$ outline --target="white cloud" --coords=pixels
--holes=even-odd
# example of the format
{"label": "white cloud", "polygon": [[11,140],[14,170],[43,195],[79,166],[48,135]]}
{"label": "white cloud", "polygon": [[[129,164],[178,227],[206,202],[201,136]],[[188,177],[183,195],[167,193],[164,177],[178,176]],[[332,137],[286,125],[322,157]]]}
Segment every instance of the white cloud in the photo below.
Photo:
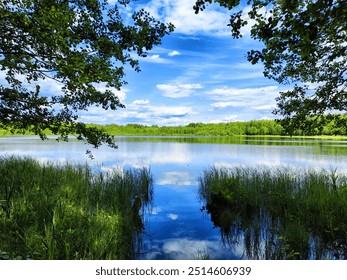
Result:
{"label": "white cloud", "polygon": [[258,106],[254,109],[261,110],[273,110],[276,106],[273,104],[269,105],[264,105]]}
{"label": "white cloud", "polygon": [[178,171],[170,171],[164,173],[164,178],[158,179],[157,182],[158,185],[174,185],[180,187],[196,185],[196,181],[191,177],[190,173],[186,172]]}
{"label": "white cloud", "polygon": [[146,57],[138,57],[137,59],[144,62],[154,63],[163,64],[169,64],[173,62],[171,60],[160,57],[160,55],[158,54],[154,54]]}
{"label": "white cloud", "polygon": [[175,214],[169,213],[171,214],[167,214],[167,217],[172,220],[177,220],[179,216],[176,214]]}
{"label": "white cloud", "polygon": [[220,108],[218,109],[222,108],[233,107],[238,107],[247,106],[247,102],[237,102],[232,101],[230,102],[220,102],[212,103],[211,106],[215,108]]}
{"label": "white cloud", "polygon": [[[250,37],[252,27],[258,22],[254,21],[256,20],[250,19],[248,14],[252,9],[252,7],[248,5],[244,7],[242,11],[242,20],[244,20],[248,22],[246,26],[241,27],[240,31],[241,35],[246,37]],[[272,15],[267,11],[266,7],[263,7],[257,11],[257,13],[263,16],[267,19]]]}
{"label": "white cloud", "polygon": [[212,65],[208,67],[218,67],[215,72],[215,74],[211,76],[214,80],[223,81],[221,82],[228,81],[253,80],[260,79],[264,78],[263,70],[263,65],[259,64],[253,65],[248,62],[243,63],[237,63],[227,64],[223,63],[223,64],[216,66]]}
{"label": "white cloud", "polygon": [[248,119],[247,115],[262,117],[266,113],[270,114],[271,112],[276,106],[275,98],[278,94],[280,90],[278,86],[264,86],[266,87],[244,88],[240,88],[224,87],[216,88],[206,93],[209,98],[216,101],[210,104],[212,111],[217,111],[225,112],[231,108],[238,114],[240,118],[244,119]]}
{"label": "white cloud", "polygon": [[163,96],[169,97],[172,98],[178,98],[187,97],[194,93],[196,89],[200,89],[204,87],[200,84],[190,84],[176,83],[174,84],[157,84],[157,86],[156,86],[159,90],[163,91]]}
{"label": "white cloud", "polygon": [[175,50],[170,52],[169,51],[168,56],[173,57],[171,56],[176,56],[180,55],[180,52]]}
{"label": "white cloud", "polygon": [[151,111],[152,115],[161,117],[178,116],[183,116],[188,114],[192,112],[192,111],[191,107],[181,106],[175,106],[177,107],[171,106],[173,107],[167,106],[153,106],[152,108],[151,106]]}
{"label": "white cloud", "polygon": [[110,110],[106,111],[99,107],[93,106],[89,108],[88,112],[80,112],[80,121],[90,123],[90,122],[103,124],[108,123],[115,123],[120,124],[135,123],[147,125],[178,125],[183,122],[188,123],[187,118],[194,113],[191,107],[183,106],[172,106],[158,105],[158,106],[146,104],[142,105],[131,103],[124,109],[120,109],[116,111],[112,111]]}
{"label": "white cloud", "polygon": [[166,22],[171,22],[175,27],[175,32],[183,34],[188,34],[190,35],[198,33],[202,33],[216,35],[226,35],[230,36],[230,31],[228,27],[230,12],[226,9],[222,8],[217,4],[208,5],[204,11],[196,15],[193,9],[196,0],[153,0],[145,5],[145,9],[151,13],[154,17]]}
{"label": "white cloud", "polygon": [[147,57],[152,60],[158,60],[160,57],[160,55],[154,55]]}
{"label": "white cloud", "polygon": [[[190,260],[202,254],[206,253],[214,259],[225,259],[228,255],[228,254],[223,246],[219,240],[203,240],[183,238],[178,238],[176,239],[170,239],[164,240],[164,243],[162,247],[162,253],[170,259],[174,259],[185,260],[185,259]],[[232,250],[236,256],[242,256],[242,245],[235,245]]]}
{"label": "white cloud", "polygon": [[211,99],[216,100],[229,100],[236,97],[241,97],[247,99],[251,97],[256,97],[269,95],[273,96],[274,92],[277,95],[279,91],[278,86],[265,86],[267,87],[249,88],[235,88],[227,87],[217,88],[211,91],[205,93],[211,96]]}
{"label": "white cloud", "polygon": [[136,100],[131,103],[134,105],[146,105],[150,103],[150,101],[148,100]]}
{"label": "white cloud", "polygon": [[107,90],[111,90],[114,95],[118,97],[121,102],[123,102],[126,98],[126,93],[130,90],[126,89],[122,89],[118,91],[118,90],[106,87],[105,83],[102,83],[98,84],[94,84],[95,88],[100,91],[102,92]]}
{"label": "white cloud", "polygon": [[[181,124],[182,120],[194,113],[191,107],[185,106],[176,106],[156,105],[152,105],[146,104],[139,106],[133,103],[128,105],[126,109],[123,109],[116,112],[112,112],[110,111],[106,118],[108,120],[112,119],[116,119],[118,124],[119,122],[124,123],[135,122],[140,124],[151,125],[158,125]],[[101,113],[105,118],[105,112],[100,112]]]}
{"label": "white cloud", "polygon": [[240,71],[236,72],[236,71],[233,72],[232,73],[230,69],[229,71],[223,71],[217,74],[212,76],[213,80],[222,81],[232,81],[249,80],[260,79],[264,77],[263,72],[259,71],[257,72],[252,70],[250,71],[241,73]]}
{"label": "white cloud", "polygon": [[[30,91],[35,91],[35,86],[38,85],[40,86],[40,94],[42,94],[42,96],[58,96],[62,94],[62,90],[63,84],[55,80],[50,78],[40,79],[36,82],[28,83],[26,75],[16,75],[16,79],[17,79],[22,82],[23,87],[24,87]],[[1,71],[0,69],[0,85],[6,86],[10,86],[9,85],[6,79],[6,71]]]}
{"label": "white cloud", "polygon": [[237,121],[239,120],[239,116],[235,114],[233,115],[227,116],[221,119],[215,119],[209,122],[212,123],[219,123],[232,122]]}

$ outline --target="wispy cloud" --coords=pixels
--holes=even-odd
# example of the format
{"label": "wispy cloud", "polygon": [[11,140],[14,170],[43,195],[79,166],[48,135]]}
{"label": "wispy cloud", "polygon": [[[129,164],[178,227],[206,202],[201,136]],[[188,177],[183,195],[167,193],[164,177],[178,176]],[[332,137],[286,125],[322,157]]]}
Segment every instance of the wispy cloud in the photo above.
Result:
{"label": "wispy cloud", "polygon": [[276,106],[273,104],[269,105],[264,105],[256,106],[255,109],[260,110],[268,111],[271,110],[275,109]]}
{"label": "wispy cloud", "polygon": [[231,116],[230,121],[241,120],[247,120],[257,118],[262,118],[265,116],[269,117],[276,106],[275,98],[280,90],[278,86],[265,86],[267,87],[244,88],[236,88],[226,87],[216,88],[206,93],[209,99],[217,101],[210,104],[211,112],[219,112],[225,117],[222,117],[221,122],[225,122],[227,115],[224,114],[230,114],[231,109],[235,114],[235,116]]}
{"label": "wispy cloud", "polygon": [[188,84],[177,83],[173,84],[157,84],[157,88],[163,92],[163,96],[171,98],[178,98],[187,97],[191,95],[191,94],[195,92],[195,90],[203,88],[204,87],[200,84]]}
{"label": "wispy cloud", "polygon": [[220,119],[214,119],[209,122],[211,123],[219,123],[232,122],[237,121],[239,120],[239,116],[235,114],[231,115],[229,115],[224,117]]}
{"label": "wispy cloud", "polygon": [[153,63],[164,64],[169,64],[173,62],[169,59],[163,58],[158,54],[154,54],[146,57],[138,57],[137,59],[143,62]]}
{"label": "wispy cloud", "polygon": [[236,88],[224,86],[210,91],[207,91],[206,94],[213,100],[227,101],[229,100],[242,99],[239,101],[246,100],[247,100],[251,98],[265,98],[269,96],[272,98],[276,95],[278,94],[279,90],[278,86],[270,86],[251,88]]}
{"label": "wispy cloud", "polygon": [[196,185],[196,181],[191,176],[188,172],[178,171],[170,171],[163,173],[164,177],[162,178],[157,180],[157,184],[160,185],[174,185],[180,187],[182,187]]}
{"label": "wispy cloud", "polygon": [[211,106],[215,108],[219,108],[236,107],[243,107],[248,105],[250,105],[246,103],[248,102],[236,101],[231,101],[229,102],[220,102],[212,103]]}
{"label": "wispy cloud", "polygon": [[81,121],[88,122],[101,123],[114,123],[118,124],[135,123],[143,124],[148,125],[156,124],[160,125],[169,124],[176,125],[181,123],[183,118],[187,118],[194,113],[191,107],[185,106],[163,106],[165,105],[157,106],[151,105],[144,101],[145,104],[141,104],[142,102],[134,102],[128,105],[127,105],[126,109],[122,109],[115,111],[108,111],[106,112],[102,109],[98,107],[92,107],[86,112],[81,112]]}
{"label": "wispy cloud", "polygon": [[148,100],[136,100],[131,103],[134,105],[146,105],[150,103],[150,101]]}

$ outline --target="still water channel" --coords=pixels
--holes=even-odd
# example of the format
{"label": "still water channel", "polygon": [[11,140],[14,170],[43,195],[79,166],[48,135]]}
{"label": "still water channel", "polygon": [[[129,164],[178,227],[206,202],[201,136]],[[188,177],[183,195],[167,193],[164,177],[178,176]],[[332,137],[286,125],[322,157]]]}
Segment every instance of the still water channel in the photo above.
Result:
{"label": "still water channel", "polygon": [[88,147],[81,142],[72,139],[69,143],[57,142],[53,139],[44,142],[34,137],[8,137],[0,139],[0,155],[30,156],[43,162],[50,161],[78,163],[86,163],[94,168],[107,171],[117,169],[136,167],[149,167],[154,177],[154,203],[150,212],[146,214],[146,231],[144,237],[144,259],[192,259],[201,254],[208,253],[211,259],[240,259],[244,258],[242,245],[230,247],[222,244],[219,229],[214,227],[208,215],[200,210],[203,205],[198,198],[198,185],[197,178],[202,175],[203,171],[212,166],[258,166],[277,167],[282,166],[324,169],[336,169],[347,174],[347,141],[333,141],[267,138],[221,138],[123,137],[118,137],[118,149],[114,150],[107,147],[102,147],[97,150],[92,150],[94,160],[89,159],[85,152]]}

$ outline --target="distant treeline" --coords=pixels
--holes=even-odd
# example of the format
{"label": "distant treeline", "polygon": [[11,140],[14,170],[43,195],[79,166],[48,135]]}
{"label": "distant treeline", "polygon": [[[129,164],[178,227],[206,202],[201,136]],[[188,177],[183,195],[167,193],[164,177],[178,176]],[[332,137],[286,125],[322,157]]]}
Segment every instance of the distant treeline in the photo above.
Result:
{"label": "distant treeline", "polygon": [[[138,135],[161,136],[226,136],[249,135],[288,135],[280,123],[274,120],[251,120],[253,121],[241,122],[234,122],[213,124],[195,123],[191,123],[185,126],[148,126],[137,124],[118,125],[114,124],[99,126],[106,130],[109,134],[116,135]],[[292,132],[293,136],[339,135],[343,136],[347,135],[346,130],[346,125],[341,126],[341,124],[336,125],[335,121],[330,121],[325,124],[322,129],[313,129],[309,131],[306,131],[298,129]],[[347,117],[343,116],[340,120],[343,118],[343,123],[347,124]]]}
{"label": "distant treeline", "polygon": [[[149,126],[138,124],[134,124],[120,125],[114,124],[104,125],[90,124],[88,125],[103,129],[111,135],[130,135],[153,136],[227,136],[250,135],[289,135],[278,121],[272,120],[251,120],[253,121],[241,122],[235,122],[211,124],[197,123],[193,123],[183,126],[159,126],[155,125]],[[332,120],[324,120],[324,124],[320,128],[308,129],[305,130],[299,129],[292,131],[291,135],[296,136],[306,136],[333,135],[346,136],[347,134],[346,128],[347,120],[347,115],[339,115]],[[9,129],[0,128],[0,136],[11,135],[11,133]],[[28,135],[31,133],[23,133]],[[50,134],[47,130],[48,136]]]}
{"label": "distant treeline", "polygon": [[159,126],[155,125],[151,126],[147,126],[138,124],[129,124],[122,126],[113,124],[102,126],[97,126],[104,128],[109,134],[118,135],[139,135],[162,136],[219,136],[251,135],[279,135],[283,134],[283,129],[281,125],[275,121],[265,120],[260,121],[238,122],[211,124],[197,123],[193,123],[183,126]]}

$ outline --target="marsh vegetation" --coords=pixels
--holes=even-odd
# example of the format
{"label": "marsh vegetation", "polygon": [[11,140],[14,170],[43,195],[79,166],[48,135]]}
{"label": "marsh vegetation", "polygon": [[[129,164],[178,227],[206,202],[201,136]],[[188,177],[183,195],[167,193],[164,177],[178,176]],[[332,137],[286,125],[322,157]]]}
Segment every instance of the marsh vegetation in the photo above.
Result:
{"label": "marsh vegetation", "polygon": [[146,207],[150,207],[153,192],[152,185],[152,176],[148,168],[132,169],[112,173],[94,172],[87,166],[74,166],[67,164],[59,166],[50,163],[42,164],[33,159],[25,158],[8,157],[0,159],[0,258],[5,259],[130,259],[138,257],[141,252],[141,243],[143,228],[143,214]]}
{"label": "marsh vegetation", "polygon": [[242,246],[244,250],[244,257],[250,259],[347,259],[347,176],[339,175],[336,170],[297,170],[285,168],[270,169],[266,168],[248,167],[220,168],[213,167],[204,171],[204,175],[199,178],[199,190],[201,198],[205,204],[203,210],[208,212],[214,225],[219,228],[221,237],[225,245],[234,246]]}

